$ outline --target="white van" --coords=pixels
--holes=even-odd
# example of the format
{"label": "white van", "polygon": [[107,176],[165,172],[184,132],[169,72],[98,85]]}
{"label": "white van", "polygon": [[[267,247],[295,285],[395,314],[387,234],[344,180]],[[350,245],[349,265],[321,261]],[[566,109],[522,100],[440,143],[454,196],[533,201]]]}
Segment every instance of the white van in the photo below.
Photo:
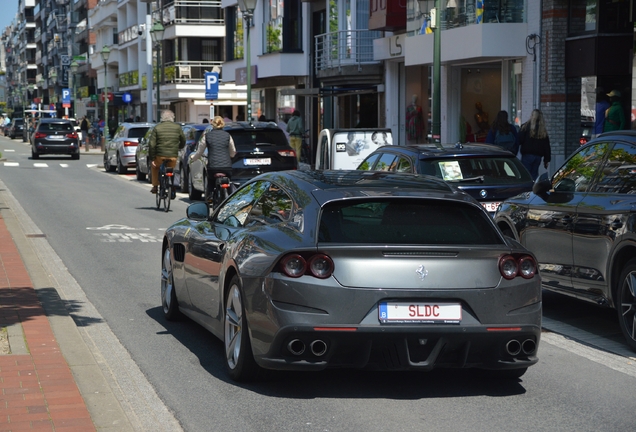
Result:
{"label": "white van", "polygon": [[368,155],[381,146],[393,144],[391,129],[325,129],[320,132],[317,144],[315,169],[320,170],[355,170],[358,166]]}

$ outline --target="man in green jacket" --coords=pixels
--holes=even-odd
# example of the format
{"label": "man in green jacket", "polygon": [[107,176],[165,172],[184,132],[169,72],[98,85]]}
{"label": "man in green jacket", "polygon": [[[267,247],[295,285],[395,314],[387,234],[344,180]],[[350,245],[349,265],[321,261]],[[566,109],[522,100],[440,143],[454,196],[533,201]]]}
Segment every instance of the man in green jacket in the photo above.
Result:
{"label": "man in green jacket", "polygon": [[178,153],[185,145],[186,139],[181,126],[175,123],[175,114],[170,110],[164,110],[161,114],[160,123],[154,127],[149,138],[149,157],[151,161],[151,174],[152,186],[151,193],[156,194],[159,183],[159,167],[166,159],[166,166],[174,168],[176,164]]}
{"label": "man in green jacket", "polygon": [[626,124],[624,111],[621,102],[621,93],[617,90],[612,90],[608,95],[611,104],[605,113],[605,121],[603,131],[606,132],[625,129]]}

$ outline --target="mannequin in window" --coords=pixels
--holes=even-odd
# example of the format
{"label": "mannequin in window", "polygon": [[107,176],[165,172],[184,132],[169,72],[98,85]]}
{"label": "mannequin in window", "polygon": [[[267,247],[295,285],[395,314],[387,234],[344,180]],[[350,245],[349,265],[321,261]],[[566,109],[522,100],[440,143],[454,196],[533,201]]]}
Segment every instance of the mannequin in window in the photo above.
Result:
{"label": "mannequin in window", "polygon": [[415,140],[417,144],[421,138],[423,134],[423,117],[422,108],[417,103],[418,96],[413,94],[412,99],[412,103],[407,107],[406,114],[406,118],[407,140]]}
{"label": "mannequin in window", "polygon": [[477,102],[475,105],[477,112],[474,117],[476,122],[479,129],[479,132],[486,133],[490,127],[488,113],[484,111],[481,103]]}

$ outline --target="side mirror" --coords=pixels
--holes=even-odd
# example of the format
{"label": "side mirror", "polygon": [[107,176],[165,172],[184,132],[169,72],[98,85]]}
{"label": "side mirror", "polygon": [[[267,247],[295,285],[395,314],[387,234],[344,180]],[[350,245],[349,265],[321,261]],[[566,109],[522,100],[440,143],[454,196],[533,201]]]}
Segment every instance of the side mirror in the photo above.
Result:
{"label": "side mirror", "polygon": [[533,193],[536,195],[544,195],[552,188],[552,184],[549,178],[547,173],[542,173],[536,180],[533,186]]}
{"label": "side mirror", "polygon": [[208,219],[209,215],[209,208],[207,203],[203,202],[199,202],[191,204],[187,207],[186,211],[186,215],[188,219],[200,221],[204,221]]}

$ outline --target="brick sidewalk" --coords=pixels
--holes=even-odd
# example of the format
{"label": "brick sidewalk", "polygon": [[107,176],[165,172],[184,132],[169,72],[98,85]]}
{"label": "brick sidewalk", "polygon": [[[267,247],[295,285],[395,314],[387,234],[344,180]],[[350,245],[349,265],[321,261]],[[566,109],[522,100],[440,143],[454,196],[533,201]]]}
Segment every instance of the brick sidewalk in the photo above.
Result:
{"label": "brick sidewalk", "polygon": [[21,323],[29,354],[25,355],[14,354],[0,355],[0,431],[49,431],[80,432],[96,430],[67,363],[61,352],[43,308],[38,299],[34,287],[16,246],[12,239],[4,221],[0,215],[0,326],[4,327],[12,324]]}

